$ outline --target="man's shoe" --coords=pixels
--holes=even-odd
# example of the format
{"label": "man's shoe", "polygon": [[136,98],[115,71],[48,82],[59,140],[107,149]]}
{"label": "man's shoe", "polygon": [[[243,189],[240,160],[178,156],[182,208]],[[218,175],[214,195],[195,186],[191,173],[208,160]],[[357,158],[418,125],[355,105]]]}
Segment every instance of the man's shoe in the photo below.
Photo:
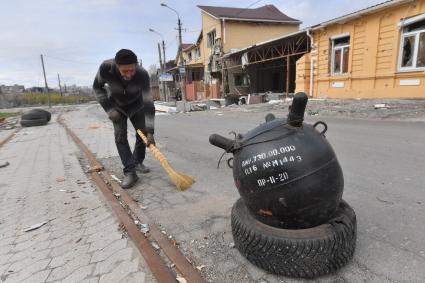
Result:
{"label": "man's shoe", "polygon": [[136,170],[141,173],[144,174],[151,172],[149,171],[151,170],[142,163],[140,163],[136,166]]}
{"label": "man's shoe", "polygon": [[124,173],[124,177],[122,182],[121,184],[122,188],[126,189],[130,188],[137,182],[138,178],[136,172],[130,172],[128,173]]}

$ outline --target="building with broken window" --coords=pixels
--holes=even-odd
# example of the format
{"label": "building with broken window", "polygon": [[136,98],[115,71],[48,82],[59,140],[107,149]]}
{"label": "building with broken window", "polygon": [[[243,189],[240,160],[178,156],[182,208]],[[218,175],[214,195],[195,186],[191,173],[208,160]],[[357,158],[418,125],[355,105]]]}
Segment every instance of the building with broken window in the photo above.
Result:
{"label": "building with broken window", "polygon": [[[189,46],[185,46],[182,51],[184,62],[179,61],[180,55],[177,53],[177,65],[185,65],[186,100],[199,100],[223,97],[223,94],[229,93],[228,77],[227,70],[223,63],[222,57],[227,54],[234,53],[253,45],[259,42],[263,42],[286,34],[290,34],[299,31],[299,26],[301,22],[286,15],[280,11],[273,5],[266,5],[261,7],[248,9],[224,7],[198,6],[202,14],[202,30],[196,42]],[[242,71],[231,76],[231,84],[237,86],[241,91],[249,85],[249,77]]]}
{"label": "building with broken window", "polygon": [[385,2],[311,27],[305,30],[311,35],[311,52],[304,55],[297,61],[296,72],[296,91],[302,91],[319,98],[425,98],[425,0],[394,0]]}

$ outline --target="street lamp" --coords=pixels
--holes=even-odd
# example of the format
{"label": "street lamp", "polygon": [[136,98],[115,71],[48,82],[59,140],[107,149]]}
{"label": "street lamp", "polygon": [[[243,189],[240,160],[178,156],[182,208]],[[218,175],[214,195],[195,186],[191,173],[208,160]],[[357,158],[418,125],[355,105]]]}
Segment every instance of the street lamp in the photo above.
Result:
{"label": "street lamp", "polygon": [[[178,22],[179,40],[179,46],[180,60],[181,64],[184,64],[183,60],[182,47],[182,43],[181,24],[182,26],[179,13],[177,11],[166,4],[164,3],[160,3],[160,5],[169,9],[175,12],[178,18]],[[185,79],[182,79],[183,84],[182,91],[182,97],[183,101],[186,101],[185,90]]]}
{"label": "street lamp", "polygon": [[162,61],[164,62],[163,65],[163,70],[165,73],[166,69],[166,64],[165,47],[165,43],[163,35],[160,33],[151,28],[149,28],[149,31],[159,35],[161,37],[162,41],[163,57],[164,60]]}
{"label": "street lamp", "polygon": [[[165,48],[165,44],[164,39],[161,33],[158,32],[151,28],[149,28],[149,31],[157,34],[161,37],[162,41],[163,53],[163,63],[162,65],[161,58],[161,54],[160,45],[158,42],[158,47],[160,66],[161,72],[160,79],[162,75],[166,73],[166,65]],[[165,82],[162,82],[162,99],[167,102],[167,98],[165,86]]]}

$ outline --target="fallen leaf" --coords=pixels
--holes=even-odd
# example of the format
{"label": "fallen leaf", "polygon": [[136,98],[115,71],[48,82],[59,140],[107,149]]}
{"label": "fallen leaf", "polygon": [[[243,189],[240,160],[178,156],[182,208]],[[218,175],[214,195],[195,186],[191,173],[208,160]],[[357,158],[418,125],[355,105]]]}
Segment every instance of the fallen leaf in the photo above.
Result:
{"label": "fallen leaf", "polygon": [[56,182],[64,182],[66,179],[63,177],[58,177],[57,179],[56,177]]}
{"label": "fallen leaf", "polygon": [[89,167],[89,170],[88,168],[87,173],[99,172],[104,170],[104,167],[100,165],[95,166]]}

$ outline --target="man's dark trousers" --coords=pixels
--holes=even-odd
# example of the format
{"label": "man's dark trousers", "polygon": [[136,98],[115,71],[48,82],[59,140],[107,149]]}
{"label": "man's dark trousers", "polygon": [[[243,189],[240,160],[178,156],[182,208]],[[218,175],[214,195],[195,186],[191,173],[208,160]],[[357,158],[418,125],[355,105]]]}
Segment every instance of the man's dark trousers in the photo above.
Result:
{"label": "man's dark trousers", "polygon": [[[133,153],[131,152],[127,137],[127,117],[121,113],[121,117],[118,122],[113,122],[114,128],[115,141],[120,158],[124,167],[124,173],[135,172],[137,164],[140,164],[144,161],[146,152],[146,146],[142,140],[136,132],[136,141]],[[139,129],[145,133],[145,116],[143,110],[137,112],[129,119],[136,130]]]}

